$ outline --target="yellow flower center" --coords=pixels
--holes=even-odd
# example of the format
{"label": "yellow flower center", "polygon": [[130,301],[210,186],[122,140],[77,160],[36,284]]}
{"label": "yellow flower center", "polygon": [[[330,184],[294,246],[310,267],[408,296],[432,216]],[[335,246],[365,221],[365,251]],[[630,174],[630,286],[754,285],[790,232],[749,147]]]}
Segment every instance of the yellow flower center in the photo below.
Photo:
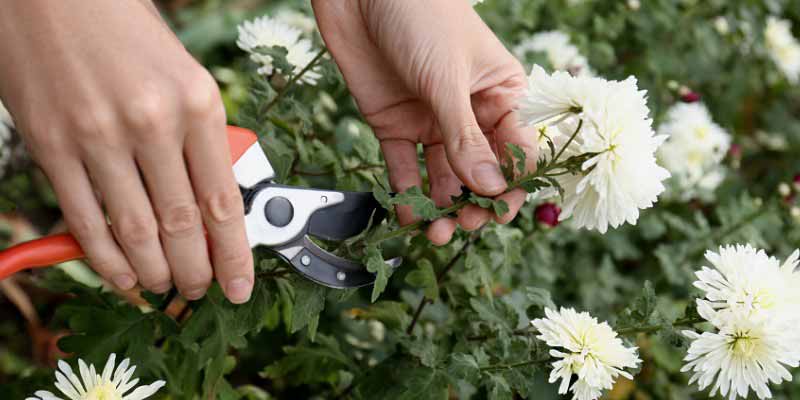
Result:
{"label": "yellow flower center", "polygon": [[81,400],[122,400],[122,398],[118,392],[115,387],[111,382],[105,381],[96,386],[89,391]]}
{"label": "yellow flower center", "polygon": [[697,138],[701,140],[705,139],[708,135],[709,131],[708,127],[704,126],[700,126],[700,127],[695,128],[694,132]]}
{"label": "yellow flower center", "polygon": [[749,358],[753,356],[758,346],[759,338],[751,336],[749,331],[738,331],[732,338],[731,343],[730,341],[731,350],[735,356]]}

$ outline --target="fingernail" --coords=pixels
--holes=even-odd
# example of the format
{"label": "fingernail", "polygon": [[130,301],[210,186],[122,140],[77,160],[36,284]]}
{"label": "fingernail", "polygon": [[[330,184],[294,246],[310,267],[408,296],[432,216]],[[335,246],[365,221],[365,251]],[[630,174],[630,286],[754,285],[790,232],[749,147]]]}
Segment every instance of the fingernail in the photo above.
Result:
{"label": "fingernail", "polygon": [[112,278],[113,283],[121,290],[129,290],[135,286],[135,280],[129,275],[125,274],[121,274],[113,277]]}
{"label": "fingernail", "polygon": [[505,189],[506,185],[505,179],[502,174],[499,168],[495,163],[488,162],[484,162],[475,166],[472,170],[472,177],[484,192],[491,193],[498,193]]}
{"label": "fingernail", "polygon": [[197,289],[189,290],[183,293],[184,297],[188,300],[197,300],[201,298],[205,295],[207,289],[203,288],[199,288]]}
{"label": "fingernail", "polygon": [[252,289],[252,285],[250,281],[244,278],[237,278],[232,280],[227,284],[226,289],[226,295],[232,303],[239,304],[247,302],[250,298]]}

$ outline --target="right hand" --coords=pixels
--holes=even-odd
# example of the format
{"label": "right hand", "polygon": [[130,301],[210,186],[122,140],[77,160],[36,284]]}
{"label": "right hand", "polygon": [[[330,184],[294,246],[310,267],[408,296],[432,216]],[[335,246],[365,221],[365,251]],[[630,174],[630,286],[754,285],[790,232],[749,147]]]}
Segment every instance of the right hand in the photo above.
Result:
{"label": "right hand", "polygon": [[[0,93],[32,155],[51,180],[69,228],[82,247],[94,269],[121,289],[130,289],[137,283],[156,293],[166,292],[173,283],[188,300],[202,298],[215,275],[228,298],[238,304],[250,298],[254,279],[252,255],[245,235],[242,199],[232,172],[225,131],[226,117],[217,86],[210,74],[189,55],[159,16],[151,2],[144,0],[30,0],[3,2],[0,25]],[[204,224],[208,234],[209,246],[204,236]]]}

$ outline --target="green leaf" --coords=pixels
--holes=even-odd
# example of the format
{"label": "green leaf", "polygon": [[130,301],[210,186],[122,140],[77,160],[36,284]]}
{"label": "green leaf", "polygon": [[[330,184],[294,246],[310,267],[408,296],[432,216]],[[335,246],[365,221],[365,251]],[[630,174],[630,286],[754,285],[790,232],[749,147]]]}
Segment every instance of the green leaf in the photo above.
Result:
{"label": "green leaf", "polygon": [[292,334],[309,325],[309,330],[312,337],[317,325],[319,315],[323,310],[325,306],[325,299],[328,289],[325,287],[305,279],[296,279],[293,286],[294,292],[292,315],[291,332]]}
{"label": "green leaf", "polygon": [[418,288],[422,288],[426,298],[433,300],[438,299],[439,294],[439,290],[436,276],[431,262],[426,259],[417,260],[417,268],[406,275],[405,280],[408,284]]}
{"label": "green leaf", "polygon": [[393,272],[393,270],[384,260],[379,248],[377,245],[372,245],[366,248],[364,263],[368,271],[377,275],[374,283],[371,297],[371,301],[375,302],[383,291],[386,289],[389,278]]}
{"label": "green leaf", "polygon": [[543,309],[548,308],[554,310],[558,309],[552,299],[551,293],[547,290],[541,288],[533,287],[525,287],[525,294],[527,298],[531,303],[531,304],[539,307]]}
{"label": "green leaf", "polygon": [[395,196],[392,202],[395,205],[407,205],[411,207],[413,214],[425,220],[432,220],[438,218],[441,214],[440,210],[437,208],[432,199],[425,195],[417,185],[409,188],[405,191]]}
{"label": "green leaf", "polygon": [[370,305],[366,308],[359,308],[350,310],[349,314],[358,319],[368,320],[372,319],[377,320],[385,324],[387,328],[395,330],[400,330],[405,328],[410,322],[410,317],[408,314],[408,305],[404,303],[392,301],[380,301]]}
{"label": "green leaf", "polygon": [[477,382],[480,377],[480,367],[476,359],[473,355],[464,353],[455,353],[451,355],[448,367],[448,372],[453,378],[467,381],[471,383]]}
{"label": "green leaf", "polygon": [[510,157],[515,163],[516,173],[521,175],[526,172],[527,155],[523,149],[517,145],[512,143],[506,143],[507,150]]}
{"label": "green leaf", "polygon": [[278,141],[268,143],[262,147],[276,175],[276,180],[279,182],[286,182],[290,176],[292,167],[295,159],[294,153],[283,145],[277,145],[274,143],[281,143]]}
{"label": "green leaf", "polygon": [[497,200],[490,198],[479,196],[472,192],[469,194],[468,201],[471,203],[477,205],[482,208],[491,208],[496,215],[501,216],[509,211],[508,205],[505,201],[501,199]]}
{"label": "green leaf", "polygon": [[286,356],[265,368],[261,375],[267,377],[275,379],[286,379],[289,384],[297,386],[310,383],[335,383],[338,378],[338,371],[343,370],[354,370],[355,366],[348,356],[343,353],[337,340],[330,336],[319,334],[315,345],[306,343],[295,346],[285,346],[283,350]]}

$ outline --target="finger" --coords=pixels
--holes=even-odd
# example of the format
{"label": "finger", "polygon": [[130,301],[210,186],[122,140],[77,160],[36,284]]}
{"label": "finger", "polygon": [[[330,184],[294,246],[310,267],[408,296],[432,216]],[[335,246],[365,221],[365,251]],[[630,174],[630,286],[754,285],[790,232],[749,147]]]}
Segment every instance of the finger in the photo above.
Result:
{"label": "finger", "polygon": [[166,292],[171,286],[171,275],[158,236],[158,226],[148,197],[133,158],[124,153],[111,154],[106,151],[93,151],[86,156],[88,170],[95,185],[103,195],[104,203],[111,222],[111,229],[131,265],[137,273],[140,283],[147,289],[157,293]]}
{"label": "finger", "polygon": [[424,147],[424,153],[431,197],[438,207],[446,207],[452,204],[452,196],[457,196],[461,194],[461,190],[462,183],[452,170],[446,156],[445,149],[442,144],[435,144]]}
{"label": "finger", "polygon": [[[381,147],[387,167],[389,176],[390,184],[393,190],[399,193],[404,191],[411,187],[415,186],[422,187],[422,181],[419,169],[416,144],[410,141],[402,139],[386,139],[381,141]],[[402,226],[414,222],[416,218],[409,206],[397,206],[397,212],[398,220]]]}
{"label": "finger", "polygon": [[219,102],[217,111],[211,111],[210,118],[198,119],[193,132],[187,137],[186,150],[190,173],[195,193],[199,201],[201,212],[208,232],[215,275],[229,300],[237,304],[247,302],[250,298],[255,280],[252,253],[245,230],[243,201],[233,174],[226,133],[224,111]]}
{"label": "finger", "polygon": [[137,151],[136,158],[143,175],[157,218],[161,244],[171,271],[172,279],[180,293],[188,300],[196,300],[202,297],[210,286],[213,274],[199,209],[191,185],[182,153],[182,138],[171,135],[153,134],[160,139],[143,145]]}
{"label": "finger", "polygon": [[457,226],[456,221],[451,218],[441,218],[432,222],[426,231],[426,235],[431,242],[435,245],[440,246],[447,244],[451,240]]}
{"label": "finger", "polygon": [[486,209],[473,205],[468,205],[458,212],[457,224],[467,231],[473,231],[478,229],[487,223],[492,217],[492,213]]}
{"label": "finger", "polygon": [[501,85],[484,90],[473,95],[472,100],[477,120],[482,129],[494,131],[494,135],[496,151],[503,162],[509,162],[507,146],[510,143],[519,146],[526,154],[526,171],[516,171],[519,172],[531,172],[535,171],[538,154],[538,142],[534,128],[522,126],[514,109],[523,84],[512,80]]}
{"label": "finger", "polygon": [[439,93],[436,98],[431,99],[433,109],[442,132],[444,142],[449,162],[456,175],[473,191],[483,196],[494,196],[503,192],[507,186],[496,157],[476,120],[471,107],[469,93],[467,89],[456,87],[450,89],[450,93]]}
{"label": "finger", "polygon": [[506,202],[508,206],[508,211],[504,214],[500,216],[496,215],[493,215],[496,222],[502,224],[506,224],[515,218],[520,209],[525,203],[527,196],[527,192],[522,189],[518,188],[498,196],[496,200],[502,200]]}
{"label": "finger", "polygon": [[91,183],[82,163],[77,158],[51,158],[47,161],[40,162],[51,182],[57,197],[70,233],[76,238],[93,269],[106,279],[122,290],[128,290],[134,287],[137,281],[136,273],[126,259],[123,252],[115,241],[99,203],[95,197]]}

